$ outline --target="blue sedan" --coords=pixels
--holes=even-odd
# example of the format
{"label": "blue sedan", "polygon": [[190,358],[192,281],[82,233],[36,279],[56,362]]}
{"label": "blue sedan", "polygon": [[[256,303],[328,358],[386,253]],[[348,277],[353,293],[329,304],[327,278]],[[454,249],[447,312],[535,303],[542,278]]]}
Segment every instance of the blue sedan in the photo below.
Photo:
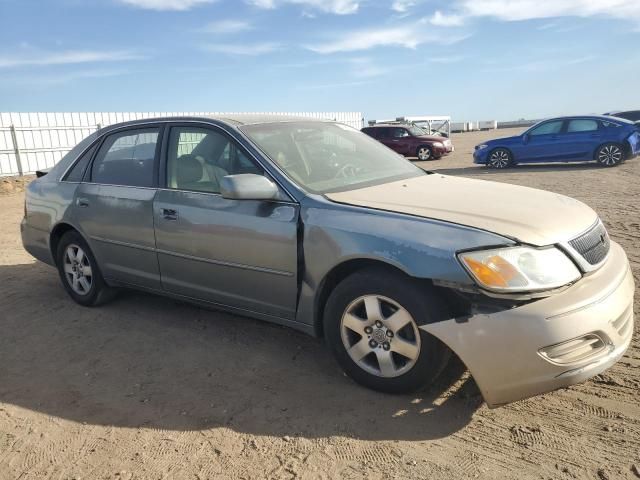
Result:
{"label": "blue sedan", "polygon": [[520,135],[490,140],[474,148],[474,163],[486,165],[493,168],[505,168],[519,163],[551,162],[596,161],[604,166],[614,166],[640,153],[640,130],[634,123],[624,119],[605,116],[582,116],[547,119],[536,124]]}

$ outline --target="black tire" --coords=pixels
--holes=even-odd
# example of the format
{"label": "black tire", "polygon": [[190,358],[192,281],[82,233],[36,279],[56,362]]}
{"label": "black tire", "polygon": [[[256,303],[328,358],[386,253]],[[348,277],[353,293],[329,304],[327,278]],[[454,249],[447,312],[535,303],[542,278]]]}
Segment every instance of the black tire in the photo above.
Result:
{"label": "black tire", "polygon": [[[351,305],[361,297],[371,295],[386,297],[399,305],[410,314],[418,326],[448,318],[446,308],[429,285],[412,279],[400,273],[384,268],[370,268],[353,274],[338,284],[329,297],[324,314],[324,330],[326,340],[336,359],[346,374],[361,385],[376,390],[389,393],[409,393],[431,385],[445,367],[450,357],[450,350],[435,337],[408,324],[406,328],[419,332],[419,354],[408,370],[397,376],[387,377],[374,374],[366,370],[352,359],[343,340],[342,319]],[[382,353],[373,349],[362,358],[377,363],[377,354]],[[370,345],[372,337],[366,334],[360,335],[348,330],[359,337],[353,342],[365,341]],[[395,367],[398,362],[397,354],[393,353],[393,363]],[[390,315],[383,320],[389,320]],[[368,336],[369,340],[365,339],[364,335]],[[380,309],[388,308],[383,305]]]}
{"label": "black tire", "polygon": [[625,149],[622,145],[615,143],[607,143],[602,145],[596,150],[595,157],[596,161],[601,165],[605,167],[610,167],[617,166],[625,160],[626,154]]}
{"label": "black tire", "polygon": [[426,161],[431,160],[435,158],[431,147],[427,145],[420,145],[416,150],[416,157],[417,155],[419,161]]}
{"label": "black tire", "polygon": [[[89,246],[78,232],[74,231],[69,231],[63,235],[58,244],[56,255],[56,263],[63,286],[71,298],[80,305],[90,307],[102,304],[113,298],[115,291],[106,284],[103,278],[94,256]],[[71,273],[67,273],[65,270],[67,263],[66,256],[68,248],[75,246],[80,247],[83,253],[83,262],[85,270],[89,265],[91,274],[85,277],[91,286],[84,292],[79,292],[75,291],[70,278]]]}
{"label": "black tire", "polygon": [[487,166],[491,168],[498,169],[502,169],[511,167],[514,163],[512,153],[508,149],[502,148],[497,148],[492,150],[489,154],[487,158]]}

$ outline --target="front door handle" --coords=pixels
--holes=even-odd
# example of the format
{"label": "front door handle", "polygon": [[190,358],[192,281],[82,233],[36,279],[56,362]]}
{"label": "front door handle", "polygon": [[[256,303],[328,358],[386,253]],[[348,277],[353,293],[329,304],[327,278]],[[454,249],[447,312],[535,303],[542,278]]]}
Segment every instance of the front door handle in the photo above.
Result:
{"label": "front door handle", "polygon": [[174,209],[170,209],[162,208],[161,211],[163,218],[169,220],[177,220],[178,216],[178,212]]}
{"label": "front door handle", "polygon": [[89,206],[89,200],[85,198],[77,198],[77,205],[82,208],[85,208]]}

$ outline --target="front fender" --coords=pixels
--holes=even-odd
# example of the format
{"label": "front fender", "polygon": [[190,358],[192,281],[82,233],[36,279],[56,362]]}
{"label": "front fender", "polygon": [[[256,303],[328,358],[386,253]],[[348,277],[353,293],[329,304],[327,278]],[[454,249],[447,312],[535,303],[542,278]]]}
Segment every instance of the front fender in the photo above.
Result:
{"label": "front fender", "polygon": [[416,278],[436,280],[471,286],[473,282],[456,258],[456,251],[488,246],[511,245],[513,241],[499,235],[473,228],[430,219],[326,202],[324,205],[302,206],[301,217],[303,223],[302,250],[304,266],[301,278],[301,292],[298,309],[298,321],[313,325],[316,294],[327,274],[338,265],[356,259],[373,260],[393,266]]}

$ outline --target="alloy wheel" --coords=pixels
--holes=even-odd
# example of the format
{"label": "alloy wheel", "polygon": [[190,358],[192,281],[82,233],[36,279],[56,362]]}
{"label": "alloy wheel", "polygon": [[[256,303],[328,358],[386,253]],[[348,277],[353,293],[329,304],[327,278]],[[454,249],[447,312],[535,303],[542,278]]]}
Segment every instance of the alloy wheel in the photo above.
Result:
{"label": "alloy wheel", "polygon": [[489,163],[491,167],[498,168],[506,168],[510,163],[510,157],[507,151],[503,150],[497,150],[492,152],[489,158]]}
{"label": "alloy wheel", "polygon": [[418,151],[418,158],[423,161],[428,160],[431,158],[431,152],[429,148],[425,147],[421,147]]}
{"label": "alloy wheel", "polygon": [[69,244],[65,251],[63,260],[65,277],[74,292],[79,295],[87,295],[91,289],[93,277],[91,264],[88,257],[81,247],[75,244]]}
{"label": "alloy wheel", "polygon": [[358,298],[349,304],[342,316],[340,327],[342,342],[350,358],[362,369],[374,375],[385,378],[392,378],[402,375],[412,368],[418,359],[421,346],[421,338],[416,322],[408,311],[395,301],[379,295],[366,295]]}
{"label": "alloy wheel", "polygon": [[607,145],[600,149],[598,157],[598,161],[603,164],[609,166],[619,164],[623,157],[623,153],[621,149],[616,145]]}

